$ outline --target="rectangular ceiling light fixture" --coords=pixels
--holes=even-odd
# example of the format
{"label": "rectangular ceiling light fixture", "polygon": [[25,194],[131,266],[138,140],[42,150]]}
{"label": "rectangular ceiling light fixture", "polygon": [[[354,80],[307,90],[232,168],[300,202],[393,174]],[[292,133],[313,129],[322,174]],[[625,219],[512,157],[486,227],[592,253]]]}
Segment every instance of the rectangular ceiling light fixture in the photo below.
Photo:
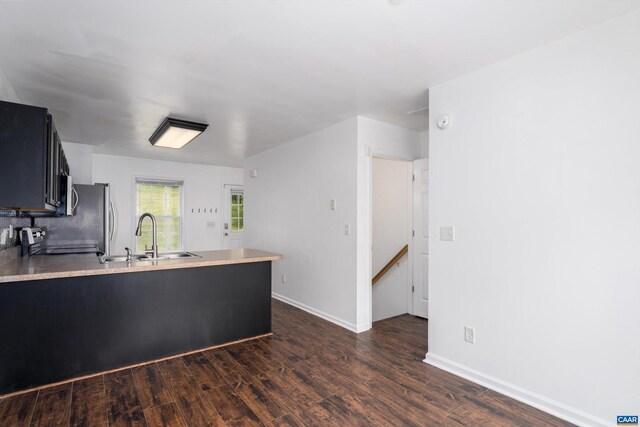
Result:
{"label": "rectangular ceiling light fixture", "polygon": [[167,148],[180,149],[204,132],[209,125],[167,117],[164,120],[149,139],[150,143],[154,146]]}

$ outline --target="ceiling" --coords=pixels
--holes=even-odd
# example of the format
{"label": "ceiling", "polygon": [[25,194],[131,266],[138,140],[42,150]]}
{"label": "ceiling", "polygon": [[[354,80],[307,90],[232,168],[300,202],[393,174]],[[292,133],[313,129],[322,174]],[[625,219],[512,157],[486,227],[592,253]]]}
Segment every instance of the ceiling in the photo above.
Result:
{"label": "ceiling", "polygon": [[[358,114],[417,130],[426,130],[426,115],[406,113],[426,105],[428,87],[640,7],[639,0],[235,0],[58,1],[0,0],[0,65],[22,102],[50,108],[64,141],[91,144],[95,152],[240,167],[246,157]],[[164,117],[168,116],[209,123],[208,131],[182,150],[153,148],[147,140]]]}

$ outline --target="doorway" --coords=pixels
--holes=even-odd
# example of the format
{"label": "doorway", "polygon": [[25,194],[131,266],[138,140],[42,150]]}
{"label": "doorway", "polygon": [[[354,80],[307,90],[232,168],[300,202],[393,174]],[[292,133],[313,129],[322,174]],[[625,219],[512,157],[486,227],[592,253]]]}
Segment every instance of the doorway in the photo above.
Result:
{"label": "doorway", "polygon": [[411,312],[411,283],[412,269],[408,249],[411,243],[412,205],[412,161],[378,157],[373,157],[372,162],[372,310],[372,322]]}
{"label": "doorway", "polygon": [[244,213],[244,195],[243,186],[237,185],[225,184],[223,191],[223,235],[222,240],[224,249],[235,249],[243,247]]}

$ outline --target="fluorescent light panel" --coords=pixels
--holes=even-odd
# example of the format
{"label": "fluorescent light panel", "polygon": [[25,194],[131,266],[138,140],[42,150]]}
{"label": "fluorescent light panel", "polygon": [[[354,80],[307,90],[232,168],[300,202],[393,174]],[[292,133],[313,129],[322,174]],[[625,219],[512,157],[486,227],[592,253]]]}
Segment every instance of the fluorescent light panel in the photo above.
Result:
{"label": "fluorescent light panel", "polygon": [[153,134],[149,140],[151,144],[157,147],[180,149],[190,142],[202,133],[209,126],[205,124],[175,119],[167,117]]}

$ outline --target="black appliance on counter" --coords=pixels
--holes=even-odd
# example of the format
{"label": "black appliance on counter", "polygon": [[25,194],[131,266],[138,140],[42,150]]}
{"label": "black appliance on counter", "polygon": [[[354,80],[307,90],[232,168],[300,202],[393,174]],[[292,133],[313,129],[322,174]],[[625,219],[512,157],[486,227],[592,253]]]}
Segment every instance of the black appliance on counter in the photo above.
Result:
{"label": "black appliance on counter", "polygon": [[72,254],[101,252],[110,255],[110,243],[113,236],[115,216],[110,199],[110,191],[109,184],[82,185],[74,184],[74,207],[72,216],[54,217],[40,217],[34,218],[35,226],[45,228],[47,233],[46,238],[40,245],[39,254]]}
{"label": "black appliance on counter", "polygon": [[46,234],[46,230],[42,229],[38,227],[24,227],[20,229],[21,253],[22,256],[27,256],[39,253],[41,248],[40,244],[44,241]]}

